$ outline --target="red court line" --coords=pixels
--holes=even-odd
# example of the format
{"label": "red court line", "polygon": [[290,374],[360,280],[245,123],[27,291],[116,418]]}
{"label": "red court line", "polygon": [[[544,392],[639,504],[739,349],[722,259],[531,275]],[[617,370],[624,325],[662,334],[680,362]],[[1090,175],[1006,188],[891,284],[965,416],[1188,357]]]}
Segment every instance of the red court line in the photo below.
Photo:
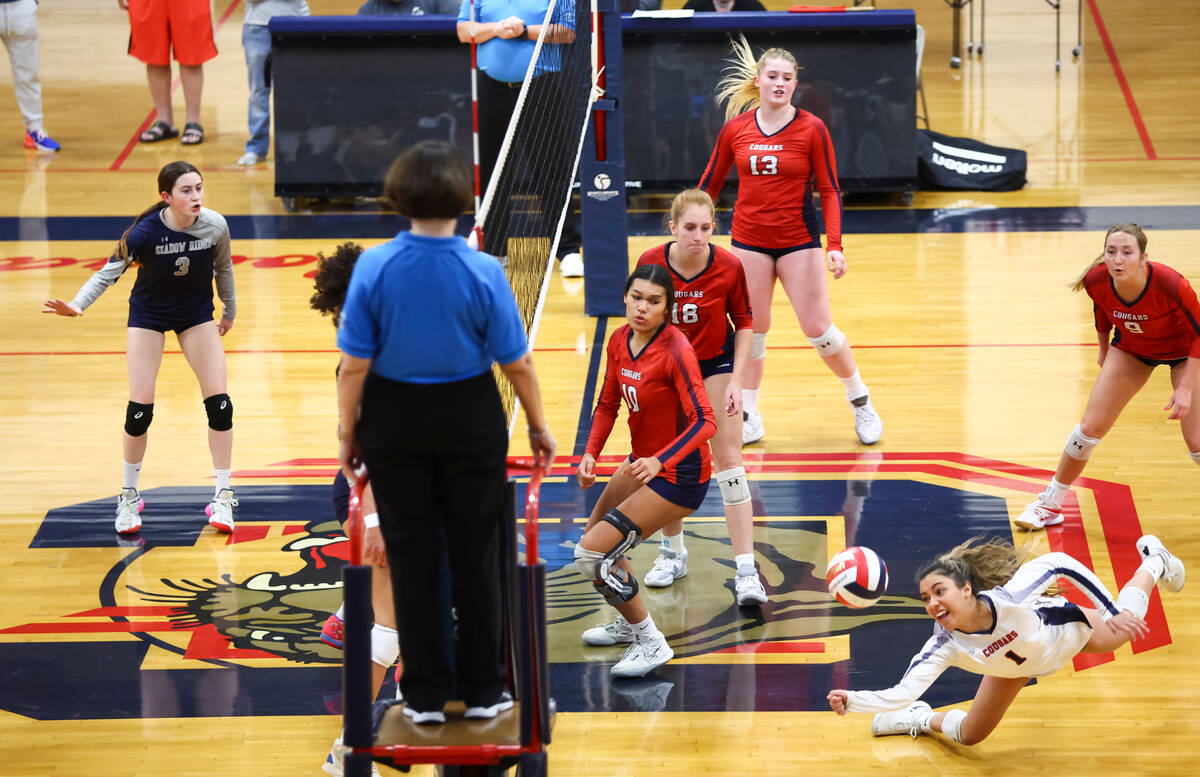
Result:
{"label": "red court line", "polygon": [[177,608],[172,606],[113,606],[111,607],[101,607],[70,614],[64,617],[94,617],[98,616],[117,617],[126,617],[134,615],[141,615],[145,616],[156,615],[169,616]]}
{"label": "red court line", "polygon": [[774,642],[745,643],[713,651],[712,654],[788,654],[811,653],[825,653],[825,642],[778,641]]}
{"label": "red court line", "polygon": [[1120,65],[1118,57],[1095,0],[1086,0],[1097,28],[1100,37],[1119,85],[1148,158],[1153,160],[1158,158],[1133,95],[1129,84]]}
{"label": "red court line", "polygon": [[70,623],[32,623],[0,630],[0,634],[102,633],[119,633],[173,631],[184,631],[196,628],[192,626],[176,626],[168,621],[124,622],[110,622]]}
{"label": "red court line", "polygon": [[[107,171],[117,171],[138,144],[140,134],[152,124],[157,110],[152,108],[144,120],[134,132],[128,142]],[[214,26],[214,36],[221,28],[242,0],[233,0]],[[170,87],[172,96],[181,83],[179,79],[175,79]]]}

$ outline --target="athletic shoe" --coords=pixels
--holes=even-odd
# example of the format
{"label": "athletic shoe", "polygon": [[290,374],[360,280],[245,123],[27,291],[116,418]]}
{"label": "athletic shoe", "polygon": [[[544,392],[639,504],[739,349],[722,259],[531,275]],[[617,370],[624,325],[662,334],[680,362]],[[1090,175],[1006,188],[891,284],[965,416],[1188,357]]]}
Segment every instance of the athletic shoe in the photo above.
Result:
{"label": "athletic shoe", "polygon": [[752,412],[746,411],[743,412],[743,423],[742,444],[747,445],[756,442],[765,436],[765,431],[760,414],[757,410]]}
{"label": "athletic shoe", "polygon": [[909,734],[914,737],[919,735],[933,713],[930,705],[922,701],[918,701],[904,709],[890,712],[878,713],[872,718],[871,734],[876,737],[903,734]]}
{"label": "athletic shoe", "polygon": [[237,163],[240,166],[253,166],[266,161],[267,157],[247,150],[238,160]]}
{"label": "athletic shoe", "polygon": [[327,619],[323,626],[320,637],[321,641],[337,649],[342,649],[344,644],[344,622],[338,617],[336,613],[332,613]]}
{"label": "athletic shoe", "polygon": [[1041,495],[1035,501],[1026,506],[1022,513],[1014,521],[1015,525],[1026,530],[1036,530],[1051,526],[1062,524],[1064,520],[1061,507],[1053,508],[1043,503]]}
{"label": "athletic shoe", "polygon": [[623,699],[633,711],[642,712],[653,712],[662,711],[666,709],[670,693],[674,686],[673,682],[657,678],[642,678],[638,679],[628,679],[612,686],[613,694]]}
{"label": "athletic shoe", "polygon": [[580,254],[576,252],[572,252],[564,255],[560,259],[560,271],[563,278],[584,277],[584,266],[582,258]]}
{"label": "athletic shoe", "polygon": [[665,638],[661,634],[655,638],[636,641],[625,650],[620,659],[610,670],[611,676],[619,678],[642,677],[668,662],[675,654]]}
{"label": "athletic shoe", "polygon": [[478,707],[468,706],[465,712],[464,718],[475,720],[485,720],[494,718],[498,713],[506,711],[510,709],[515,705],[511,694],[507,691],[503,691],[500,698],[495,704],[485,707],[480,706]]}
{"label": "athletic shoe", "polygon": [[740,568],[735,578],[735,592],[737,604],[741,606],[760,606],[767,602],[768,598],[757,571],[750,567],[744,575]]}
{"label": "athletic shoe", "polygon": [[61,145],[50,137],[42,130],[27,131],[23,143],[25,148],[46,152],[56,152],[61,149]]}
{"label": "athletic shoe", "polygon": [[588,629],[582,634],[582,641],[588,646],[609,646],[621,643],[630,643],[634,641],[633,629],[623,616],[618,615],[615,621],[605,625]]}
{"label": "athletic shoe", "polygon": [[406,705],[403,712],[408,717],[417,725],[439,725],[445,723],[445,716],[442,710],[424,712],[418,711],[410,706]]}
{"label": "athletic shoe", "polygon": [[238,500],[234,498],[234,490],[230,488],[223,488],[204,510],[209,519],[208,523],[219,531],[226,533],[232,533],[234,529],[233,508],[239,505]]}
{"label": "athletic shoe", "polygon": [[671,585],[674,580],[684,577],[687,573],[687,550],[680,554],[667,547],[660,547],[659,554],[652,567],[644,577],[644,583],[650,587],[665,587]]}
{"label": "athletic shoe", "polygon": [[[344,773],[344,756],[347,748],[343,745],[341,737],[338,737],[335,741],[325,762],[322,766],[322,770],[332,777],[343,777]],[[371,765],[371,777],[380,777],[379,773],[374,762]]]}
{"label": "athletic shoe", "polygon": [[1177,557],[1170,553],[1155,535],[1144,535],[1137,541],[1136,546],[1141,556],[1148,557],[1155,552],[1162,557],[1165,563],[1165,569],[1164,573],[1158,582],[1160,586],[1170,592],[1176,593],[1182,590],[1185,582],[1185,568],[1183,562]]}
{"label": "athletic shoe", "polygon": [[142,525],[139,514],[144,508],[144,502],[136,488],[123,488],[121,494],[118,498],[116,511],[115,528],[119,534],[126,535],[138,532]]}
{"label": "athletic shoe", "polygon": [[873,407],[867,395],[851,401],[854,412],[856,434],[863,445],[872,445],[878,442],[882,435],[883,424],[881,419]]}

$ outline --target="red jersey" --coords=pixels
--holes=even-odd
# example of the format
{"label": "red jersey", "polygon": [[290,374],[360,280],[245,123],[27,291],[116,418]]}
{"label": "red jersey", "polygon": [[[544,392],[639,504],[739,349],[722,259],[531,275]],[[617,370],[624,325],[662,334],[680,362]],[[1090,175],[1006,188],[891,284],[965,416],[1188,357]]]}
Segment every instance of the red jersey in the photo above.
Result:
{"label": "red jersey", "polygon": [[752,315],[743,267],[740,260],[729,251],[710,243],[708,264],[692,278],[685,278],[667,261],[672,242],[646,250],[638,260],[638,265],[653,264],[664,266],[674,278],[676,303],[672,311],[671,322],[683,332],[693,347],[699,359],[714,359],[723,353],[733,331],[752,328]]}
{"label": "red jersey", "polygon": [[1147,262],[1148,278],[1146,287],[1138,297],[1130,302],[1124,301],[1117,293],[1107,268],[1103,263],[1091,269],[1084,278],[1085,290],[1094,303],[1095,326],[1098,332],[1105,333],[1116,328],[1110,344],[1134,355],[1157,360],[1173,360],[1187,357],[1200,358],[1200,304],[1188,280],[1176,271],[1161,263]]}
{"label": "red jersey", "polygon": [[821,231],[813,200],[814,186],[820,193],[828,250],[842,250],[841,237],[842,201],[833,146],[826,126],[820,118],[796,108],[796,117],[784,127],[768,136],[758,126],[755,109],[745,112],[728,121],[721,130],[714,151],[698,186],[710,194],[715,202],[732,165],[736,163],[739,184],[731,232],[733,239],[750,246],[779,249],[819,242]]}
{"label": "red jersey", "polygon": [[695,352],[682,332],[674,326],[664,324],[635,358],[630,351],[631,329],[627,323],[615,331],[608,342],[605,378],[593,417],[586,452],[598,457],[615,422],[622,397],[628,409],[633,459],[656,457],[664,464],[660,476],[679,485],[707,483],[711,475],[711,456],[707,441],[715,432],[714,416],[707,399]]}

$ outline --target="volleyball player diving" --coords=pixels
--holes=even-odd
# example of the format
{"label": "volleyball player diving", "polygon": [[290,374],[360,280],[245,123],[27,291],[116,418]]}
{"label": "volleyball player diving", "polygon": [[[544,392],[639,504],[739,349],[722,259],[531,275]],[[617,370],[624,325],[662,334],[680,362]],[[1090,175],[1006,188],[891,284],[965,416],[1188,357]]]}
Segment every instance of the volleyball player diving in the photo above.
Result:
{"label": "volleyball player diving", "polygon": [[673,658],[673,650],[655,625],[638,592],[638,583],[624,554],[660,529],[693,513],[704,500],[712,472],[708,440],[716,429],[696,354],[686,336],[669,322],[676,296],[671,275],[663,265],[639,265],[628,278],[624,290],[627,324],[618,328],[608,341],[605,380],[592,420],[590,436],[576,473],[579,485],[586,490],[596,482],[595,463],[613,427],[622,400],[627,407],[632,450],[607,483],[588,520],[587,527],[574,552],[576,566],[620,616],[615,622],[586,631],[582,637],[588,645],[631,643],[610,671],[614,677],[642,677]]}
{"label": "volleyball player diving", "polygon": [[[826,266],[836,280],[847,272],[841,239],[842,202],[832,141],[822,119],[792,105],[799,68],[791,52],[773,47],[756,60],[744,37],[735,41],[732,71],[719,83],[717,99],[726,103],[726,120],[699,186],[716,201],[730,170],[736,165],[739,184],[732,225],[732,251],[744,265],[754,317],[754,327],[742,393],[744,409],[743,444],[750,444],[766,435],[758,407],[775,280],[779,280],[810,343],[845,387],[845,396],[854,413],[856,434],[863,444],[874,444],[881,438],[883,426],[863,382],[845,335],[833,323],[825,273]],[[819,190],[827,242],[823,253],[820,238],[821,226],[813,201],[813,189]]]}

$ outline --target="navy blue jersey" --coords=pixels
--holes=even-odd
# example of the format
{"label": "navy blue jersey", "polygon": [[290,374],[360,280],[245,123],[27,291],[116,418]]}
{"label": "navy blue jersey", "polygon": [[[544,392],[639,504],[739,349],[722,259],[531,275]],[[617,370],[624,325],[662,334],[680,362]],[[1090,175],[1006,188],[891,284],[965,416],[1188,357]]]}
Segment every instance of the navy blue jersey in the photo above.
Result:
{"label": "navy blue jersey", "polygon": [[91,304],[135,262],[139,270],[129,298],[131,319],[144,318],[162,321],[194,321],[213,314],[213,278],[217,283],[217,291],[223,303],[222,317],[232,321],[236,313],[229,232],[225,219],[213,210],[202,208],[195,222],[185,230],[176,230],[166,224],[162,211],[145,217],[131,230],[126,239],[129,255],[128,261],[115,256],[82,287],[72,302],[82,310]]}

